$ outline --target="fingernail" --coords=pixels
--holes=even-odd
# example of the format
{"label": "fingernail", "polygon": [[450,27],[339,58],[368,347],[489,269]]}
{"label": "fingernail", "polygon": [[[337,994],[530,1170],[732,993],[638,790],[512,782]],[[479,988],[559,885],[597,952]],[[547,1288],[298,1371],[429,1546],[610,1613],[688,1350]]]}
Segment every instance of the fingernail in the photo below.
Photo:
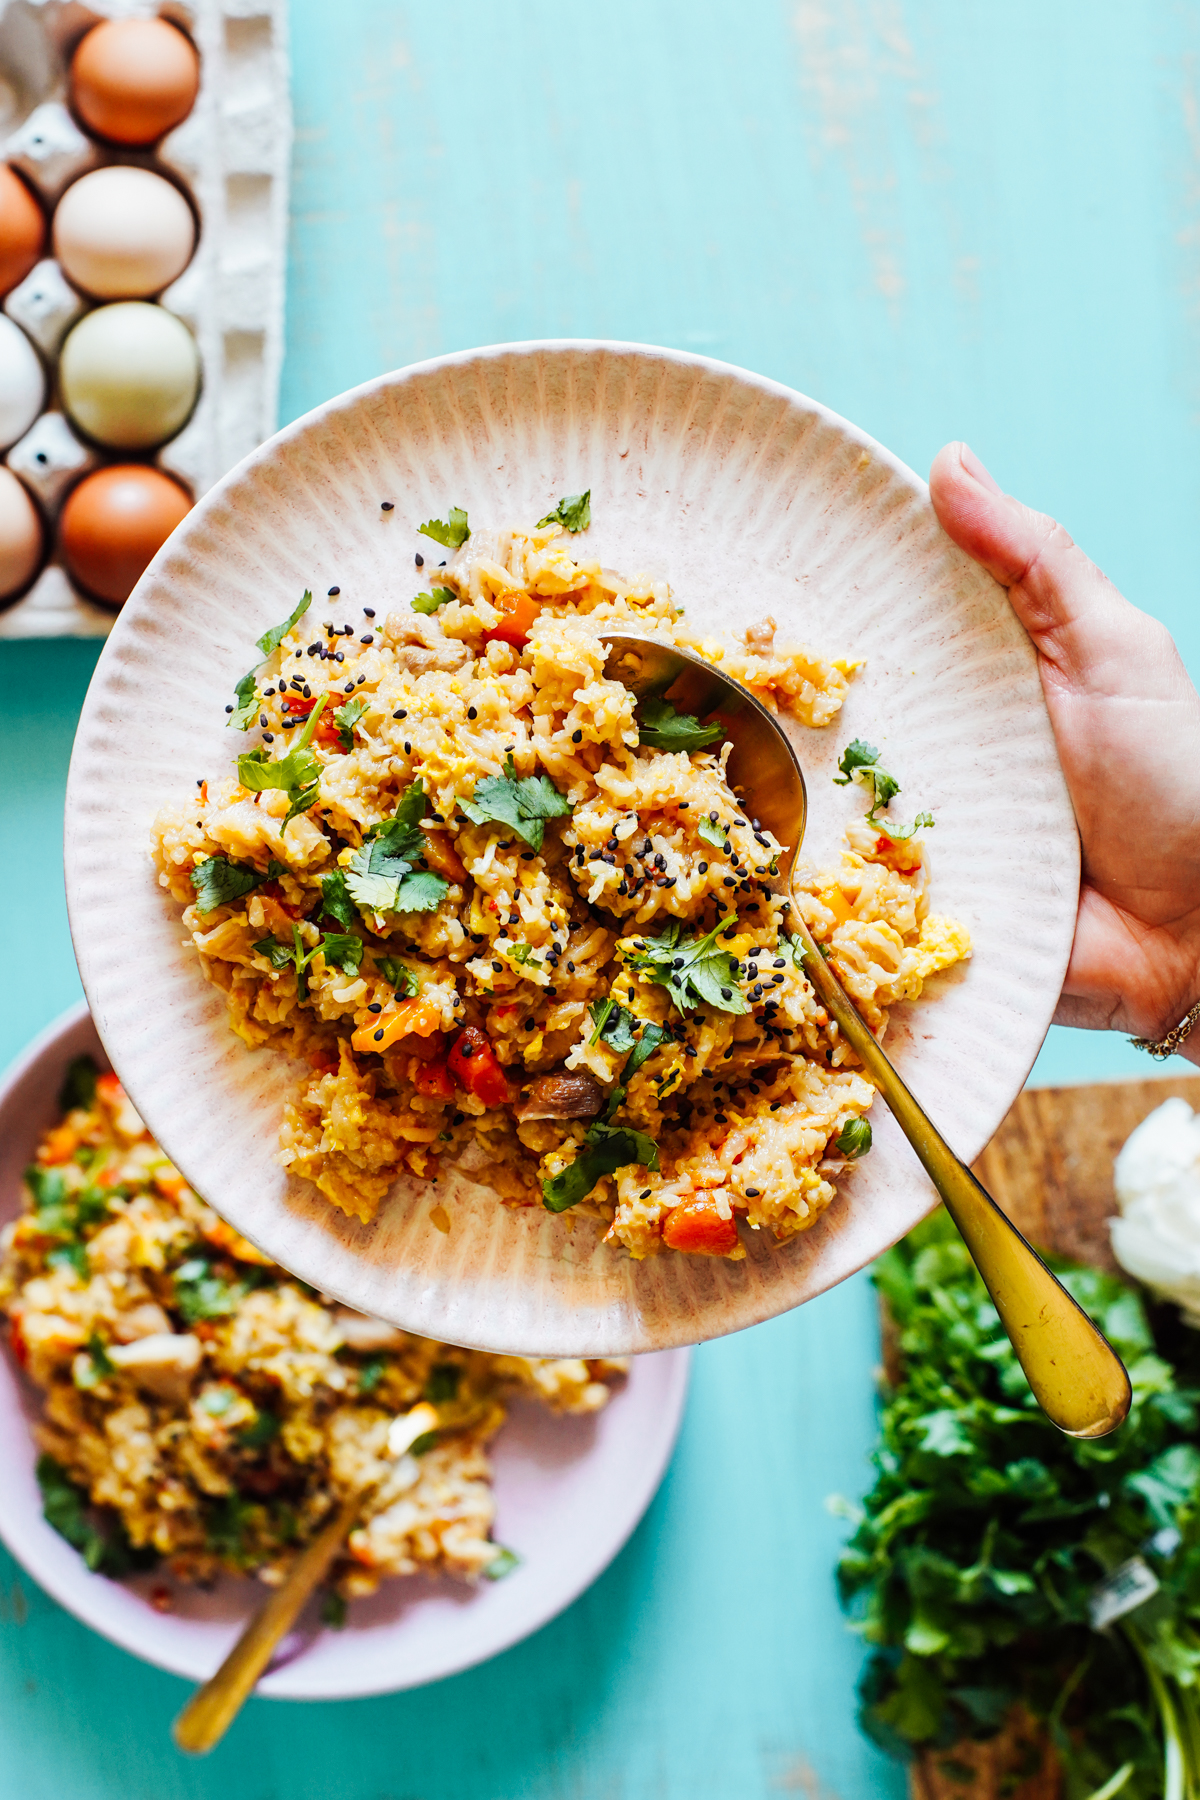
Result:
{"label": "fingernail", "polygon": [[999,485],[981,461],[966,443],[960,443],[959,448],[960,462],[967,473],[989,492],[997,493],[1002,492]]}

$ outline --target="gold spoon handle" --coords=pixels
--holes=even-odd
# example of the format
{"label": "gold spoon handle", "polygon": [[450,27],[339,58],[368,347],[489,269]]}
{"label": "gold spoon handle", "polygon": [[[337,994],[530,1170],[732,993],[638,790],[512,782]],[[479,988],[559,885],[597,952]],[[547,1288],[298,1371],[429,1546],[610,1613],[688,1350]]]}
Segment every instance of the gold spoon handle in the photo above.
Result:
{"label": "gold spoon handle", "polygon": [[1132,1399],[1126,1368],[1105,1338],[952,1150],[914,1097],[850,1001],[793,905],[791,927],[800,940],[805,971],[818,997],[858,1056],[919,1158],[963,1238],[991,1296],[1035,1396],[1051,1421],[1067,1434],[1083,1438],[1104,1436],[1123,1422]]}
{"label": "gold spoon handle", "polygon": [[360,1492],[343,1503],[331,1519],[294,1562],[286,1578],[249,1623],[214,1675],[191,1697],[174,1724],[173,1735],[178,1748],[197,1755],[207,1753],[220,1741],[263,1673],[277,1645],[294,1624],[307,1600],[321,1581],[352,1528],[364,1502]]}

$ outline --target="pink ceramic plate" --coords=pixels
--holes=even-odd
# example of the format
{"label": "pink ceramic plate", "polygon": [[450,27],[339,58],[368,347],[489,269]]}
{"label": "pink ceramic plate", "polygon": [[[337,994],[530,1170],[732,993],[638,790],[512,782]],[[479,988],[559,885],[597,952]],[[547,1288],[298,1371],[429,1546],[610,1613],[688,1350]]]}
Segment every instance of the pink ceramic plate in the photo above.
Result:
{"label": "pink ceramic plate", "polygon": [[[352,1603],[344,1631],[321,1630],[311,1617],[284,1647],[257,1690],[268,1697],[309,1700],[358,1697],[421,1685],[483,1661],[525,1637],[561,1611],[601,1573],[633,1531],[662,1479],[677,1435],[687,1387],[689,1351],[672,1351],[641,1357],[605,1412],[591,1418],[556,1419],[534,1404],[516,1406],[494,1446],[498,1514],[495,1535],[524,1559],[510,1577],[475,1588],[417,1577],[386,1582],[371,1599]],[[0,1537],[33,1578],[75,1616],[133,1654],[184,1677],[201,1681],[213,1672],[265,1591],[254,1582],[225,1579],[209,1594],[174,1586],[175,1609],[167,1615],[153,1610],[147,1595],[162,1577],[144,1576],[122,1584],[88,1572],[80,1556],[44,1522],[35,1474],[36,1451],[29,1429],[38,1398],[7,1354],[0,1357]],[[85,1006],[66,1014],[31,1045],[0,1084],[0,1226],[19,1207],[19,1180],[42,1131],[55,1120],[62,1074],[72,1057],[87,1052],[106,1062]]]}

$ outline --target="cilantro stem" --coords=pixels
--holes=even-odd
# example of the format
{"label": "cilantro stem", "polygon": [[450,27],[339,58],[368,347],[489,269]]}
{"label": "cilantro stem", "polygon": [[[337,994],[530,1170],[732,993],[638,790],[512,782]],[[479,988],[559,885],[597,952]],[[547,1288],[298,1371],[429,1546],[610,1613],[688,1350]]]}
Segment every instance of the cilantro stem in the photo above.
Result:
{"label": "cilantro stem", "polygon": [[310,713],[298,739],[292,744],[292,751],[306,749],[310,743],[320,716],[330,697],[328,692],[321,695],[316,705]]}

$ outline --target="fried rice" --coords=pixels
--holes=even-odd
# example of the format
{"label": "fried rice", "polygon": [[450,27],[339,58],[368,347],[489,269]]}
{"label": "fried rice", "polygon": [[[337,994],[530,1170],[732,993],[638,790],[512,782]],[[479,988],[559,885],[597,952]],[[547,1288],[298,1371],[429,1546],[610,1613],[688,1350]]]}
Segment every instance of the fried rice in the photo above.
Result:
{"label": "fried rice", "polygon": [[[307,603],[259,643],[264,660],[239,686],[230,722],[262,735],[230,773],[209,776],[193,800],[160,812],[153,846],[159,881],[177,903],[205,975],[225,992],[231,1026],[248,1045],[283,1051],[307,1066],[283,1112],[278,1160],[349,1216],[369,1221],[403,1172],[430,1181],[455,1168],[514,1204],[598,1218],[608,1243],[639,1259],[663,1250],[744,1257],[739,1222],[783,1240],[810,1227],[834,1198],[837,1178],[870,1139],[861,1125],[875,1092],[805,979],[777,877],[781,847],[730,790],[721,735],[661,704],[652,712],[605,672],[606,633],[628,632],[699,651],[768,706],[817,729],[835,722],[858,665],[799,645],[777,646],[773,620],[752,626],[739,647],[694,635],[664,581],[624,578],[580,557],[572,536],[586,524],[587,496],[572,496],[535,529],[472,530],[459,510],[427,532],[452,550],[429,590],[377,621],[368,594],[356,624],[335,589],[318,625]],[[891,828],[877,810],[851,826],[837,867],[797,872],[794,900],[869,1024],[882,1036],[889,1009],[971,951],[964,927],[929,910],[924,841]]]}
{"label": "fried rice", "polygon": [[528,1395],[559,1413],[590,1413],[604,1407],[625,1362],[541,1361],[471,1352],[412,1335],[323,1299],[264,1257],[195,1194],[150,1137],[116,1079],[82,1059],[70,1072],[65,1119],[45,1135],[25,1179],[25,1210],[0,1233],[0,1305],[17,1359],[44,1394],[38,1472],[49,1520],[83,1552],[90,1566],[112,1575],[155,1565],[184,1583],[208,1584],[223,1572],[253,1574],[274,1586],[338,1501],[369,1488],[330,1589],[344,1600],[372,1592],[384,1577],[439,1571],[464,1580],[507,1574],[516,1558],[491,1538],[495,1509],[488,1447],[514,1395]]}

